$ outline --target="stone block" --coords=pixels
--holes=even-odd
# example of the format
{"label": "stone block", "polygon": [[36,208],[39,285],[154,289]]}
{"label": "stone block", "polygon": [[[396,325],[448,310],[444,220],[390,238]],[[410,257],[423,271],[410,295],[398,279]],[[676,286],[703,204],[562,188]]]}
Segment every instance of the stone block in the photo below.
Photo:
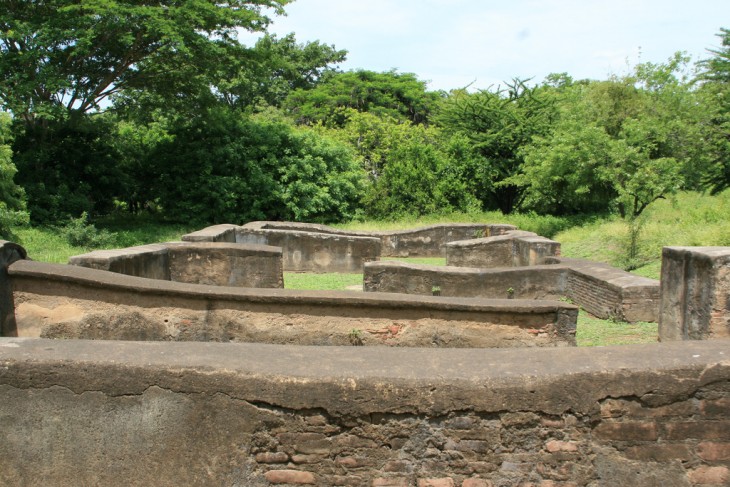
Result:
{"label": "stone block", "polygon": [[700,340],[730,337],[730,247],[664,247],[662,254],[661,296],[659,327],[659,337],[662,341],[685,340]]}

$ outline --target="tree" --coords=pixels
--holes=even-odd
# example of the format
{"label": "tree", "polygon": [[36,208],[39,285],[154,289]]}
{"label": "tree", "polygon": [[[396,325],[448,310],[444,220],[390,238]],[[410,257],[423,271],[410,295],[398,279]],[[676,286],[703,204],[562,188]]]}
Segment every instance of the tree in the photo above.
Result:
{"label": "tree", "polygon": [[704,105],[708,107],[709,113],[706,136],[709,142],[709,152],[711,156],[711,162],[705,182],[711,189],[713,194],[720,192],[730,187],[730,29],[722,28],[718,35],[721,39],[722,48],[709,50],[713,57],[699,63],[703,70],[698,77],[701,87],[700,91],[705,101]]}
{"label": "tree", "polygon": [[279,107],[293,90],[312,90],[326,75],[334,73],[333,65],[343,62],[346,58],[347,50],[337,50],[334,46],[318,42],[297,43],[293,33],[279,39],[274,35],[266,34],[251,48],[242,47],[227,58],[226,62],[219,63],[220,72],[217,76],[216,91],[226,104],[232,107],[249,108],[264,105]]}
{"label": "tree", "polygon": [[511,85],[491,91],[483,90],[473,93],[462,90],[453,91],[440,107],[437,121],[447,132],[461,134],[468,138],[483,160],[474,175],[476,195],[486,209],[496,208],[507,214],[518,208],[522,200],[523,188],[509,179],[520,172],[523,162],[520,147],[527,145],[535,136],[547,134],[554,112],[552,99],[539,87],[529,87],[524,80],[514,80]]}
{"label": "tree", "polygon": [[395,70],[381,73],[365,70],[360,70],[332,74],[322,81],[318,86],[311,90],[299,89],[292,92],[284,104],[284,108],[301,124],[312,124],[320,122],[333,126],[343,126],[346,122],[341,108],[351,108],[361,112],[368,112],[378,116],[389,117],[418,124],[427,122],[441,94],[427,91],[426,82],[420,81],[413,73],[397,73]]}
{"label": "tree", "polygon": [[263,31],[270,21],[262,12],[267,7],[279,14],[290,0],[234,0],[223,2],[211,0],[164,1],[141,0],[99,0],[82,2],[70,0],[5,0],[0,11],[0,107],[9,111],[29,125],[40,119],[63,117],[72,112],[85,113],[98,109],[112,96],[126,89],[151,89],[171,97],[177,97],[207,85],[207,75],[217,65],[217,61],[228,48],[237,46],[236,29],[241,28],[252,31]]}
{"label": "tree", "polygon": [[0,238],[7,239],[13,239],[12,226],[28,223],[28,214],[25,207],[24,192],[20,187],[16,185],[13,179],[17,171],[12,161],[12,152],[10,144],[12,138],[11,131],[11,117],[6,113],[0,112]]}
{"label": "tree", "polygon": [[364,175],[353,153],[345,145],[319,134],[260,117],[248,117],[228,107],[216,107],[187,122],[171,127],[167,136],[162,137],[144,161],[152,168],[149,183],[156,189],[157,201],[167,218],[178,221],[205,223],[241,222],[262,219],[329,222],[345,220],[353,216],[362,193]]}

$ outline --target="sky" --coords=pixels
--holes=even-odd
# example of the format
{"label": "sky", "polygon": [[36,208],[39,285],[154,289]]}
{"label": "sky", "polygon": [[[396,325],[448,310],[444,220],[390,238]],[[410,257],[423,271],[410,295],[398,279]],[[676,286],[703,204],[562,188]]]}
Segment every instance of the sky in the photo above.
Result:
{"label": "sky", "polygon": [[517,78],[541,82],[547,74],[566,72],[575,79],[605,79],[610,75],[624,75],[638,62],[662,63],[677,51],[685,51],[695,60],[708,58],[707,49],[720,47],[720,38],[716,35],[722,27],[730,28],[730,0],[356,0],[296,0],[285,7],[288,16],[275,18],[268,31],[282,36],[294,31],[298,42],[317,41],[348,50],[348,60],[338,66],[343,70],[360,69],[416,73],[420,80],[428,81],[430,90],[447,90],[469,86],[473,89],[487,89]]}

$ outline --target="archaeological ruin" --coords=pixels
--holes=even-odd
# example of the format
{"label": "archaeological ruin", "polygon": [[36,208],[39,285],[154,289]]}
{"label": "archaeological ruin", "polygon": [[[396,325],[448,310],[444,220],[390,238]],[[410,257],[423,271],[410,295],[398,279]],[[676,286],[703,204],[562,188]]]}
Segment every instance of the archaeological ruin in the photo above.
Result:
{"label": "archaeological ruin", "polygon": [[[506,225],[440,225],[399,232],[348,232],[320,225],[278,222],[255,222],[244,225],[216,225],[171,242],[74,256],[67,265],[36,262],[16,243],[0,242],[0,485],[321,486],[497,487],[730,486],[730,248],[665,247],[660,281],[642,278],[605,265],[561,257],[559,243]],[[575,347],[578,306],[594,314],[619,320],[659,322],[659,336],[656,344],[603,347]],[[283,272],[363,272],[363,292],[297,291],[283,288]],[[446,267],[385,261],[381,257],[445,256]]]}

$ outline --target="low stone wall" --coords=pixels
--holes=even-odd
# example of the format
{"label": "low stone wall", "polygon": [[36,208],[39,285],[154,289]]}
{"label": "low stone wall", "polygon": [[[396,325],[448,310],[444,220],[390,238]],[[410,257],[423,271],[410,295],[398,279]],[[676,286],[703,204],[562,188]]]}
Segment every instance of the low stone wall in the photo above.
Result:
{"label": "low stone wall", "polygon": [[197,242],[172,242],[109,250],[99,250],[69,258],[69,264],[145,278],[188,283],[225,286],[283,288],[282,250],[276,247],[261,245],[249,245],[223,242]]}
{"label": "low stone wall", "polygon": [[8,267],[13,294],[18,335],[54,338],[67,338],[186,341],[232,341],[311,345],[381,345],[411,347],[502,347],[574,345],[577,308],[562,302],[490,300],[425,297],[387,294],[217,287],[147,279],[80,267],[19,260]]}
{"label": "low stone wall", "polygon": [[550,349],[506,350],[391,349],[386,347],[301,347],[251,344],[106,342],[0,339],[0,413],[3,435],[0,444],[0,484],[18,486],[54,485],[59,487],[84,485],[229,486],[266,487],[276,485],[450,487],[538,486],[542,487],[689,486],[727,486],[730,482],[730,342],[723,340],[615,347]]}
{"label": "low stone wall", "polygon": [[431,266],[388,261],[366,263],[364,270],[364,290],[368,292],[404,293],[422,295],[431,295],[436,293],[442,296],[451,296],[513,299],[557,300],[566,295],[568,266],[560,265],[549,265],[515,268],[485,269],[445,266]]}
{"label": "low stone wall", "polygon": [[241,243],[273,245],[282,248],[284,271],[324,273],[328,272],[355,273],[361,272],[364,262],[378,259],[380,254],[380,240],[376,238],[287,230],[256,229],[241,227],[236,230],[236,241]]}
{"label": "low stone wall", "polygon": [[400,292],[412,294],[432,294],[436,287],[442,296],[468,296],[486,298],[555,299],[566,297],[596,316],[603,318],[614,318],[631,322],[642,321],[658,322],[660,290],[658,281],[631,274],[604,264],[572,259],[554,259],[550,262],[561,262],[557,264],[495,269],[481,268],[427,266],[392,262],[375,262],[366,264],[364,271],[364,290],[372,292]]}
{"label": "low stone wall", "polygon": [[531,232],[513,230],[495,236],[451,242],[445,245],[447,265],[451,266],[483,268],[531,266],[544,264],[546,258],[560,256],[560,244],[556,242]]}
{"label": "low stone wall", "polygon": [[363,263],[383,257],[445,257],[447,243],[482,236],[497,236],[516,229],[513,225],[495,224],[459,224],[435,225],[409,230],[382,232],[368,232],[346,231],[324,225],[290,222],[280,222],[258,221],[241,226],[229,225],[216,225],[183,236],[182,241],[228,241],[279,246],[284,249],[284,270],[296,272],[361,272]]}
{"label": "low stone wall", "polygon": [[661,283],[661,311],[659,325],[659,334],[662,341],[677,340],[723,338],[730,337],[730,247],[664,247],[663,252]]}

